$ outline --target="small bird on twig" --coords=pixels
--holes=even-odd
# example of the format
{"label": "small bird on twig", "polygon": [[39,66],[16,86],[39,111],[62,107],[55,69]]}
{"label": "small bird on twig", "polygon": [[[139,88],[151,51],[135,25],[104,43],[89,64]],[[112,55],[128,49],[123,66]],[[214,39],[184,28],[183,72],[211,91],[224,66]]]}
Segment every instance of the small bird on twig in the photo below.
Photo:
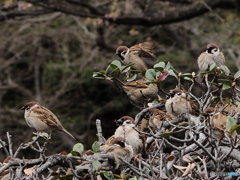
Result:
{"label": "small bird on twig", "polygon": [[64,132],[70,136],[74,139],[75,139],[73,135],[72,135],[63,127],[61,123],[55,115],[48,109],[42,106],[37,102],[33,101],[26,103],[21,109],[21,110],[25,110],[24,116],[27,123],[29,127],[36,129],[38,131],[47,131],[56,130]]}
{"label": "small bird on twig", "polygon": [[120,86],[130,99],[137,102],[144,103],[149,102],[150,99],[155,97],[157,98],[158,89],[157,84],[153,83],[147,83],[147,81],[145,77],[138,79],[139,80],[124,83],[117,79],[113,79],[113,81],[117,83],[117,85],[121,85]]}
{"label": "small bird on twig", "polygon": [[152,50],[154,46],[155,45],[151,42],[144,42],[135,45],[129,48],[126,46],[119,46],[116,50],[116,55],[118,55],[125,66],[126,65],[134,64],[132,67],[137,70],[140,70],[144,75],[148,68],[146,64],[151,64],[151,65],[155,64],[151,62],[156,61],[156,57],[153,55]]}
{"label": "small bird on twig", "polygon": [[103,153],[112,153],[114,157],[115,163],[115,169],[116,169],[120,168],[118,167],[125,164],[119,157],[119,156],[124,160],[127,162],[130,162],[133,156],[133,150],[131,145],[128,145],[123,137],[117,137],[112,141],[111,145],[107,146],[102,152]]}
{"label": "small bird on twig", "polygon": [[208,43],[206,50],[200,54],[200,55],[197,60],[199,69],[203,72],[203,71],[207,71],[210,65],[214,63],[216,63],[216,66],[219,66],[224,64],[225,62],[225,58],[223,54],[220,50],[216,44],[210,43],[209,45]]}
{"label": "small bird on twig", "polygon": [[135,124],[130,120],[125,120],[127,121],[124,121],[122,126],[119,126],[116,130],[114,134],[114,137],[123,137],[128,145],[131,145],[133,149],[133,153],[134,155],[141,154],[145,155],[144,137],[133,128],[135,128]]}
{"label": "small bird on twig", "polygon": [[197,115],[199,114],[199,110],[196,104],[188,97],[187,96],[182,90],[178,89],[172,89],[174,90],[170,90],[170,98],[166,101],[165,106],[168,114],[170,114],[176,117],[180,116],[184,113],[188,113],[193,115]]}

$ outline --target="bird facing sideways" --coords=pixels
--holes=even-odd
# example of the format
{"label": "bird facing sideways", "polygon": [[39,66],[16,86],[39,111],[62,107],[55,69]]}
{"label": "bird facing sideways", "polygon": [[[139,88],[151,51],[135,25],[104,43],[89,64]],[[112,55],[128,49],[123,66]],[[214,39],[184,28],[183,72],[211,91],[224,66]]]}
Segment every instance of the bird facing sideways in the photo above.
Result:
{"label": "bird facing sideways", "polygon": [[116,50],[116,55],[118,55],[120,57],[123,64],[126,65],[135,64],[131,67],[137,70],[140,70],[144,75],[148,68],[147,64],[145,63],[153,65],[154,63],[152,62],[156,61],[156,57],[153,55],[152,50],[154,46],[155,45],[151,42],[144,42],[135,45],[129,48],[126,46],[119,46]]}
{"label": "bird facing sideways", "polygon": [[135,81],[128,82],[124,83],[117,79],[116,78],[112,80],[121,86],[123,91],[124,91],[131,100],[142,103],[145,104],[143,103],[149,102],[150,99],[155,97],[156,99],[157,97],[158,89],[157,84],[153,83],[147,83],[147,81],[145,77],[142,77],[142,78]]}
{"label": "bird facing sideways", "polygon": [[180,116],[184,113],[188,113],[193,115],[197,115],[199,114],[199,110],[196,104],[188,97],[187,96],[182,90],[178,89],[172,89],[174,90],[170,90],[170,98],[166,100],[165,106],[168,114],[172,115],[176,117]]}
{"label": "bird facing sideways", "polygon": [[127,144],[132,146],[133,152],[134,155],[141,154],[144,156],[145,156],[145,150],[144,141],[144,137],[140,134],[134,129],[135,125],[131,120],[127,120],[125,121],[124,121],[122,126],[119,126],[116,130],[114,134],[114,137],[120,137],[124,138]]}
{"label": "bird facing sideways", "polygon": [[64,132],[70,136],[74,139],[75,139],[73,135],[72,135],[63,127],[61,123],[55,115],[48,109],[42,106],[37,102],[33,101],[26,103],[21,109],[21,110],[25,110],[24,116],[27,123],[29,127],[33,128],[38,131],[47,131],[56,130]]}
{"label": "bird facing sideways", "polygon": [[207,47],[206,51],[201,53],[197,60],[198,64],[198,66],[201,72],[206,71],[207,71],[210,65],[214,63],[216,63],[216,65],[217,67],[222,65],[225,64],[225,58],[223,54],[220,50],[216,44],[211,43],[207,45]]}

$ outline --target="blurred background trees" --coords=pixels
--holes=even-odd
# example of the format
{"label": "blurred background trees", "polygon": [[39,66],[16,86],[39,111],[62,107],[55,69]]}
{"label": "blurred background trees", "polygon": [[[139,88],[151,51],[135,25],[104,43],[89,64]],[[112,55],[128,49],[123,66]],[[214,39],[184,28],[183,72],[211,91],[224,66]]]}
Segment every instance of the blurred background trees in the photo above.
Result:
{"label": "blurred background trees", "polygon": [[[139,110],[122,97],[108,82],[92,79],[92,72],[104,70],[111,61],[118,58],[115,54],[116,47],[123,44],[129,46],[149,40],[155,42],[154,54],[158,57],[158,61],[171,62],[175,69],[181,72],[198,72],[196,60],[198,56],[208,43],[212,42],[217,44],[226,57],[226,64],[233,73],[240,69],[240,43],[239,4],[237,0],[168,0],[106,0],[102,1],[92,0],[64,0],[60,1],[52,0],[27,0],[23,1],[11,0],[0,1],[1,12],[0,17],[0,128],[0,139],[6,139],[6,131],[12,134],[16,146],[25,141],[31,139],[33,130],[28,127],[23,116],[24,112],[19,110],[26,102],[34,100],[47,107],[53,111],[68,130],[82,143],[87,146],[92,144],[96,137],[95,123],[96,117],[102,120],[104,136],[108,137],[114,132],[115,128],[114,120],[124,115],[129,115],[134,117]],[[65,135],[55,132],[53,136],[53,151],[57,152],[70,149],[75,142],[69,140]],[[172,89],[171,82],[165,86],[165,90]],[[29,149],[24,156],[30,156]]]}

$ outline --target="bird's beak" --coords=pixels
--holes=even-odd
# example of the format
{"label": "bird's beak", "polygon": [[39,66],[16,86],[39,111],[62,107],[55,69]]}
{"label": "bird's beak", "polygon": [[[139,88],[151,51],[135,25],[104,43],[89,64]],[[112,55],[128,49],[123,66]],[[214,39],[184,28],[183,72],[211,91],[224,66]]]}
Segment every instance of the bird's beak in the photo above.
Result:
{"label": "bird's beak", "polygon": [[24,105],[21,109],[21,110],[25,110],[25,109]]}
{"label": "bird's beak", "polygon": [[119,56],[121,53],[118,51],[114,54],[117,55]]}
{"label": "bird's beak", "polygon": [[122,119],[118,119],[117,122],[118,125],[122,125],[123,124],[123,120]]}

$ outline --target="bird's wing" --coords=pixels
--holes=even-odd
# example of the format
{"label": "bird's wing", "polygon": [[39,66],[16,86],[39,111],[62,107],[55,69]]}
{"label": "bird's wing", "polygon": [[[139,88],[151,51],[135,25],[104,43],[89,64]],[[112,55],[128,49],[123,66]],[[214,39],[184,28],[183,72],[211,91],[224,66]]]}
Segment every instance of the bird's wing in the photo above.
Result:
{"label": "bird's wing", "polygon": [[32,110],[33,115],[38,117],[40,119],[45,123],[50,126],[55,127],[60,125],[60,123],[56,116],[48,109],[44,107],[40,106],[41,107],[38,107]]}

